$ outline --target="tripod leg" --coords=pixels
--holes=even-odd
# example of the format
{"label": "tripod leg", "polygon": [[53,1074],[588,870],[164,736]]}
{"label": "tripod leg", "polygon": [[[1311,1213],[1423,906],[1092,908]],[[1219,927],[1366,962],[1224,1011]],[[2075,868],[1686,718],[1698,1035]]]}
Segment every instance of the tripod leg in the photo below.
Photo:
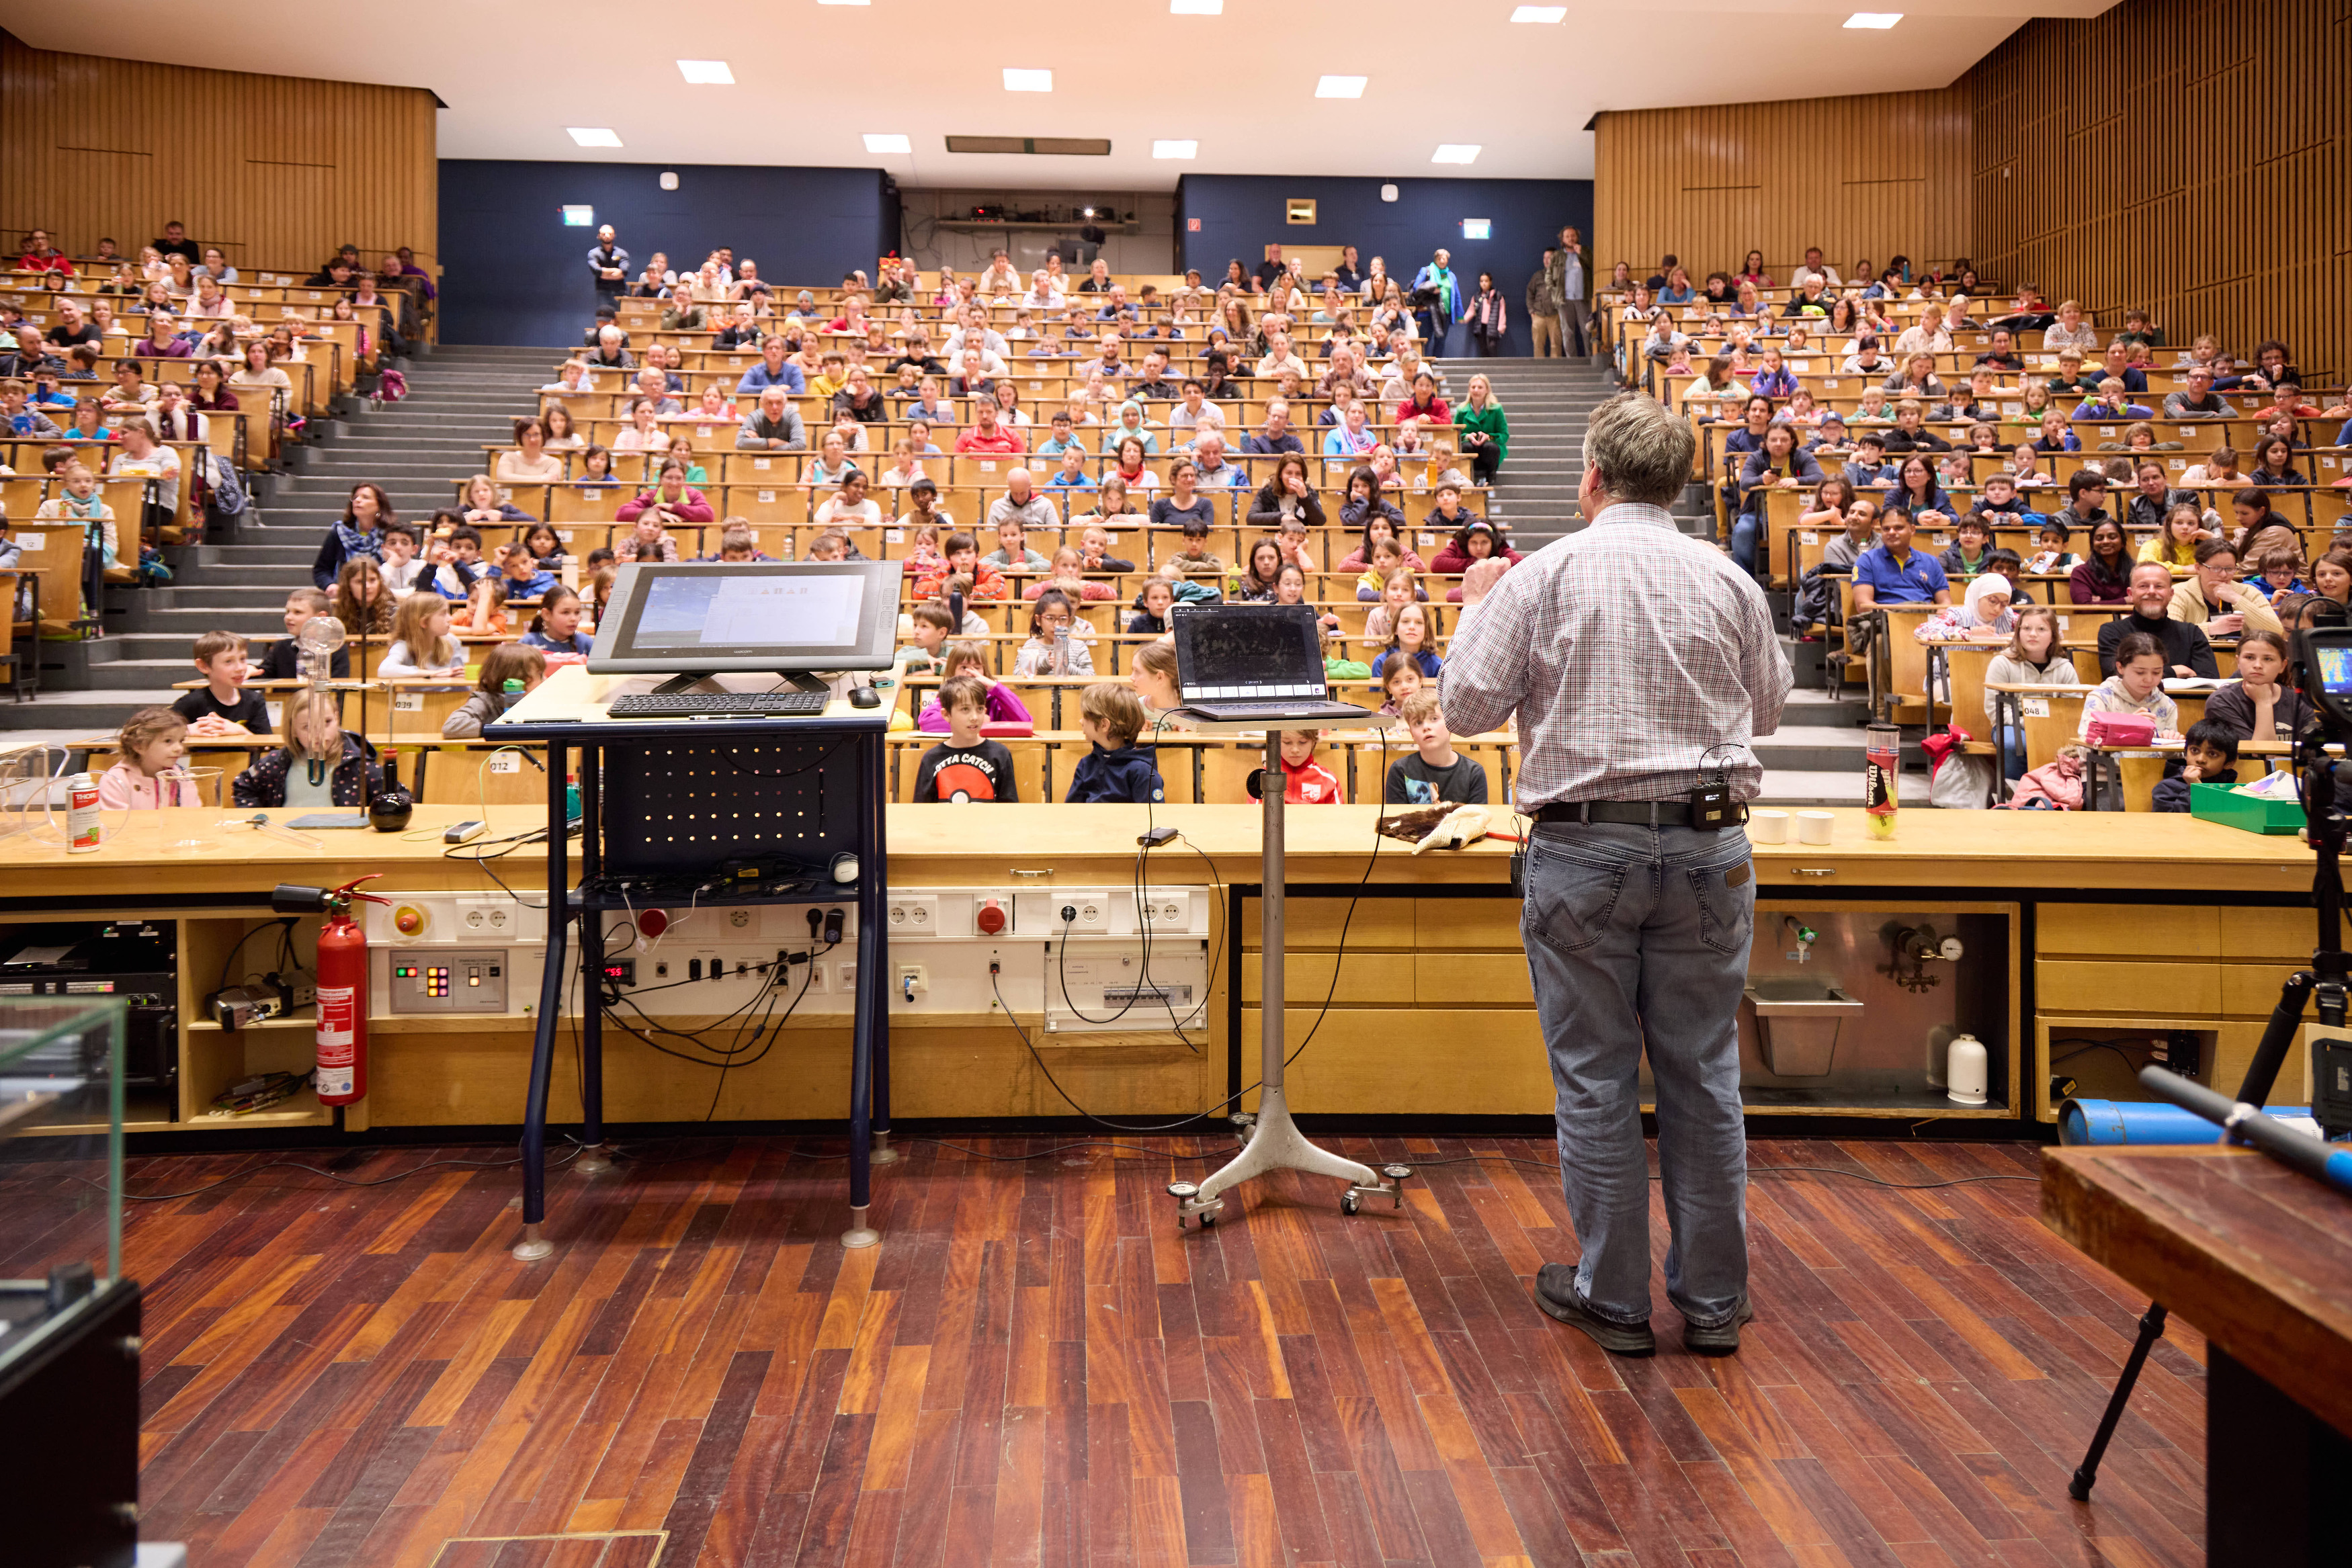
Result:
{"label": "tripod leg", "polygon": [[2168,1313],[2163,1304],[2152,1302],[2140,1321],[2138,1335],[2084,1458],[2069,1482],[2069,1494],[2075,1501],[2086,1501],[2096,1480],[2096,1472],[2154,1343],[2164,1333]]}
{"label": "tripod leg", "polygon": [[2275,1079],[2301,1028],[2306,999],[2317,983],[2317,977],[2306,970],[2291,976],[2283,983],[2282,993],[2235,1097],[2241,1102],[2259,1107],[2265,1105],[2273,1090]]}

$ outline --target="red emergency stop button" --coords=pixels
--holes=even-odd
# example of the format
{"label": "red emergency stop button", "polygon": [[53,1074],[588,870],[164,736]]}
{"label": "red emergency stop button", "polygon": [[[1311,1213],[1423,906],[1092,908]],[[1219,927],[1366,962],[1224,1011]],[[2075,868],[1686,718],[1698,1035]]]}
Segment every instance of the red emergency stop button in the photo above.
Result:
{"label": "red emergency stop button", "polygon": [[983,899],[975,916],[975,924],[982,934],[992,936],[1000,933],[1006,927],[1007,916],[999,899]]}
{"label": "red emergency stop button", "polygon": [[426,916],[423,911],[414,906],[401,905],[395,909],[393,918],[394,928],[401,936],[412,937],[420,935],[426,926]]}

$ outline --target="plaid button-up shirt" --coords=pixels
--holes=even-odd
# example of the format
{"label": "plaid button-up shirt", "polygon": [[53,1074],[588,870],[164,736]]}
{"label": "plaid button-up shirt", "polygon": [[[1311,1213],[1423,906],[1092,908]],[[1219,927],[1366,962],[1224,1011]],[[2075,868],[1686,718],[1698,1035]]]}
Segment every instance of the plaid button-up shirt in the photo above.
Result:
{"label": "plaid button-up shirt", "polygon": [[1761,770],[1747,743],[1777,728],[1792,678],[1762,591],[1727,556],[1679,532],[1668,511],[1642,504],[1609,506],[1587,528],[1531,554],[1503,576],[1454,641],[1441,678],[1447,726],[1456,734],[1483,734],[1517,714],[1520,761],[1515,797],[1522,811],[1559,801],[1663,800],[1685,796],[1698,780],[1702,755],[1717,747],[1708,765],[1727,765],[1737,799],[1751,799],[1760,789]]}

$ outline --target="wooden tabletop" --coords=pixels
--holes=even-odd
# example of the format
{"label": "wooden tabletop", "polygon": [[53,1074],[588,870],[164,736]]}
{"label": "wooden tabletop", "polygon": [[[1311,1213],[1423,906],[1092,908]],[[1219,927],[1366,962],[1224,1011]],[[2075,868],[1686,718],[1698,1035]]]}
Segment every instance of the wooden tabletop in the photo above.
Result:
{"label": "wooden tabletop", "polygon": [[[2310,886],[2314,855],[2294,837],[2267,837],[2174,814],[1902,810],[1893,841],[1873,840],[1860,806],[1835,809],[1830,845],[1757,845],[1759,885],[1830,890],[1874,886],[1934,888],[1944,896],[1972,888],[2179,890],[2200,900],[2221,889],[2302,897]],[[131,819],[123,837],[89,854],[68,856],[61,847],[18,836],[0,852],[0,898],[58,893],[57,870],[71,865],[78,892],[152,894],[265,886],[278,875],[304,882],[379,869],[398,873],[403,886],[488,886],[482,870],[441,857],[442,843],[421,830],[486,814],[491,838],[535,826],[545,814],[532,806],[418,806],[410,838],[365,831],[321,832],[324,849],[312,853],[240,828],[223,829],[201,855],[169,853],[155,811],[102,813],[108,826]],[[962,809],[897,803],[887,813],[891,879],[904,885],[993,886],[1019,868],[1052,868],[1058,881],[1131,877],[1137,838],[1151,825],[1178,827],[1228,881],[1257,881],[1262,815],[1256,805],[991,805],[977,824]],[[1286,811],[1286,849],[1293,883],[1355,883],[1365,874],[1379,807],[1333,804]],[[1381,840],[1373,883],[1507,884],[1508,844],[1488,839],[1467,850],[1415,856],[1398,840]],[[508,881],[543,878],[543,851],[532,846],[508,854],[495,868]],[[1189,852],[1188,879],[1206,871]],[[1496,814],[1496,831],[1511,831],[1507,813]],[[223,810],[212,819],[251,814]]]}
{"label": "wooden tabletop", "polygon": [[2236,1147],[2142,1147],[2054,1148],[2043,1152],[2042,1218],[2053,1231],[2195,1326],[2217,1345],[2341,1431],[2352,1435],[2352,1200],[2259,1153]]}

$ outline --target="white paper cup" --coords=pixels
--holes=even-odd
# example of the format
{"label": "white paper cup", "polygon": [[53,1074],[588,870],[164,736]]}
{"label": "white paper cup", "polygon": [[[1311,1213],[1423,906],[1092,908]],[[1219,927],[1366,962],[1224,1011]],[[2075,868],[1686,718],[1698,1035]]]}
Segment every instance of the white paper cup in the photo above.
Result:
{"label": "white paper cup", "polygon": [[1835,820],[1834,813],[1825,810],[1802,810],[1796,813],[1798,841],[1811,845],[1828,845],[1832,841],[1832,833]]}
{"label": "white paper cup", "polygon": [[1780,844],[1787,841],[1790,814],[1782,810],[1759,809],[1750,810],[1747,830],[1750,842]]}

